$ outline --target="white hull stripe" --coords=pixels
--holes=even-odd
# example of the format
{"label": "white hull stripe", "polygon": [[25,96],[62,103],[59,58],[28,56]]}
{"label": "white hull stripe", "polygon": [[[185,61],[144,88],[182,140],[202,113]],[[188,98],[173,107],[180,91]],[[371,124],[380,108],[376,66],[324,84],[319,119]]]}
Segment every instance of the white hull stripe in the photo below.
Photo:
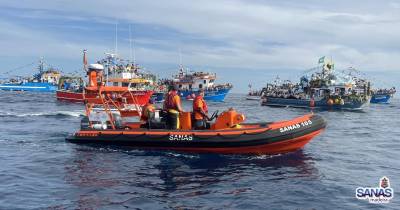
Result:
{"label": "white hull stripe", "polygon": [[33,89],[45,89],[49,87],[43,87],[27,86],[14,86],[0,85],[0,88],[19,88],[24,89],[22,88]]}

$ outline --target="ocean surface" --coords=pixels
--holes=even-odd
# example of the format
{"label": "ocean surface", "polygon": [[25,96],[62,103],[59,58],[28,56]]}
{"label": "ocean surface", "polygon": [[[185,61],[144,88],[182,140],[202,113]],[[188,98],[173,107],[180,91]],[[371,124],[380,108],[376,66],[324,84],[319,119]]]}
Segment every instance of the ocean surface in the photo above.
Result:
{"label": "ocean surface", "polygon": [[[395,97],[389,105],[371,104],[369,108],[358,112],[340,111],[315,111],[326,119],[328,123],[327,129],[301,150],[287,154],[271,156],[249,156],[183,153],[170,151],[151,151],[123,148],[84,146],[65,142],[65,137],[78,129],[84,109],[83,105],[57,102],[53,94],[47,94],[0,92],[0,209],[196,209],[400,209],[400,114],[400,100]],[[245,114],[248,122],[284,120],[311,112],[306,109],[261,107],[257,101],[246,101],[244,95],[230,94],[224,103],[210,103],[211,110],[223,110],[232,107]],[[355,188],[360,187],[377,187],[381,176],[387,176],[394,191],[394,197],[389,204],[370,204],[366,201],[355,199]],[[192,104],[186,103],[187,109]]]}

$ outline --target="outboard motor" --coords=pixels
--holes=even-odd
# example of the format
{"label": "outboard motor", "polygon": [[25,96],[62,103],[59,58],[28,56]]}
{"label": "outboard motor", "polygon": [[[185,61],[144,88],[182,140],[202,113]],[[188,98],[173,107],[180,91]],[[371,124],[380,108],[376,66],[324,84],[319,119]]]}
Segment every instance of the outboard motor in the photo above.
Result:
{"label": "outboard motor", "polygon": [[222,129],[231,128],[237,127],[240,123],[244,122],[245,118],[246,117],[242,114],[237,113],[233,108],[231,108],[227,111],[225,111],[219,115],[214,124],[212,124],[211,129],[214,130]]}
{"label": "outboard motor", "polygon": [[102,122],[92,121],[92,126],[90,126],[89,122],[89,118],[86,116],[81,119],[81,130],[89,130],[93,129],[98,130],[103,130],[107,129],[107,124],[106,122]]}
{"label": "outboard motor", "polygon": [[92,128],[96,130],[106,130],[107,128],[107,124],[103,122],[99,123],[97,123],[92,125]]}

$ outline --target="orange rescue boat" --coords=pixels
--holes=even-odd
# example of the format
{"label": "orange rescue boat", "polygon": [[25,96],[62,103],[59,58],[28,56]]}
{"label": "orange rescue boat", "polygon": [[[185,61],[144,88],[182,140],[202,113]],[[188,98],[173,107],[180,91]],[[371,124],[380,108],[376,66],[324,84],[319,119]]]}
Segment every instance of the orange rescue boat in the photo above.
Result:
{"label": "orange rescue boat", "polygon": [[[73,135],[66,138],[67,141],[85,144],[101,144],[127,146],[146,149],[176,150],[179,151],[209,153],[234,154],[279,154],[294,151],[300,149],[315,137],[323,131],[326,126],[325,120],[320,116],[312,114],[306,115],[286,121],[257,123],[243,123],[246,117],[242,114],[238,113],[232,108],[219,114],[215,111],[208,124],[207,128],[203,130],[196,130],[192,129],[190,112],[181,113],[180,118],[180,130],[171,130],[165,129],[165,124],[162,117],[161,111],[155,113],[155,116],[147,122],[131,122],[125,118],[140,115],[141,112],[139,106],[131,110],[124,106],[124,104],[116,101],[122,101],[116,96],[120,92],[125,92],[124,88],[115,89],[100,87],[99,92],[100,98],[95,100],[89,99],[86,104],[87,117],[83,119],[80,130]],[[103,108],[99,109],[94,106],[101,101],[104,104]]]}

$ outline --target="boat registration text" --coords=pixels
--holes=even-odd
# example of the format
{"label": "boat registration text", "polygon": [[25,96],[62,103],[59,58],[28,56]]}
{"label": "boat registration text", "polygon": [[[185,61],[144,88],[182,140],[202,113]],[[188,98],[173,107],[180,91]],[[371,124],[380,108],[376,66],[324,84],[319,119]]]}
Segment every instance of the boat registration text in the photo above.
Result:
{"label": "boat registration text", "polygon": [[311,125],[312,123],[312,121],[311,120],[308,120],[304,121],[300,123],[298,123],[291,125],[280,128],[280,133],[284,133],[285,132],[290,131],[301,128],[301,127]]}

